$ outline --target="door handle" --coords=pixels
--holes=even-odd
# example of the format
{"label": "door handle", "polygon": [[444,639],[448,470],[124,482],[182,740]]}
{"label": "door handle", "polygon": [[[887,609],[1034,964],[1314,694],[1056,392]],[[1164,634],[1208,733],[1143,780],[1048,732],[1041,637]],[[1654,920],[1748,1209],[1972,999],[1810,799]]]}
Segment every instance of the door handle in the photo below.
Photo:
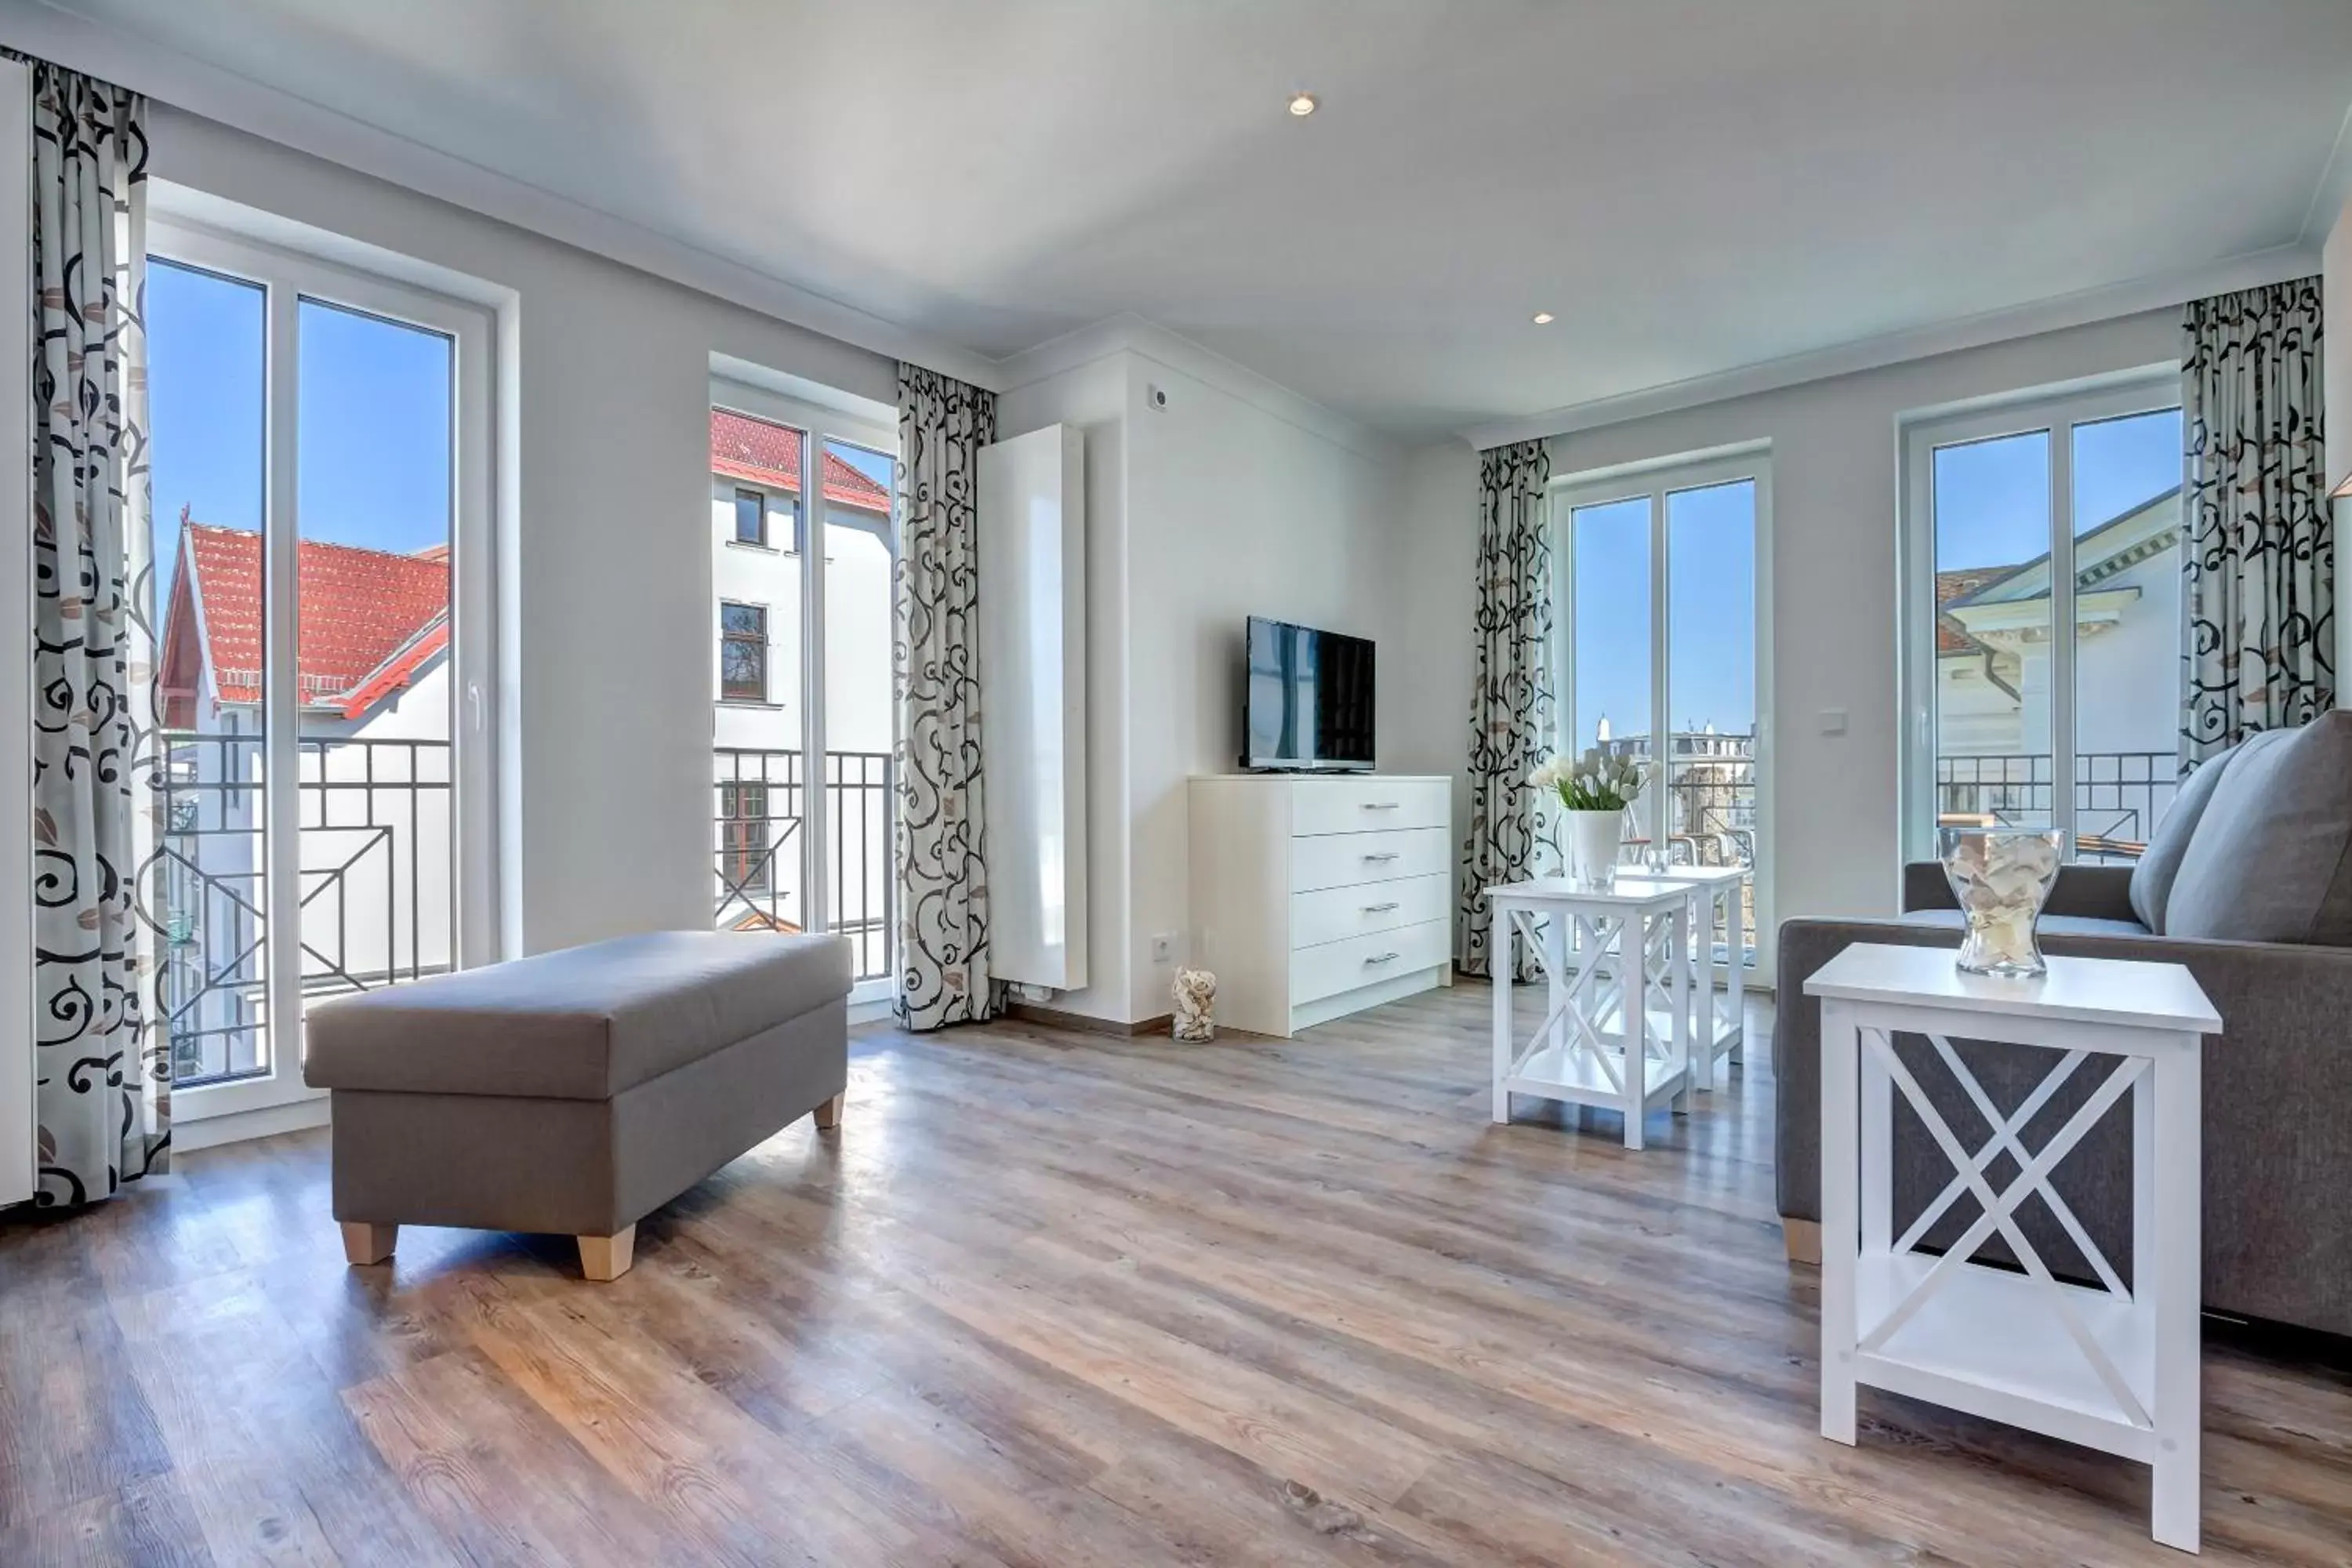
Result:
{"label": "door handle", "polygon": [[1361,911],[1368,914],[1395,911],[1401,906],[1398,902],[1391,901],[1363,907]]}
{"label": "door handle", "polygon": [[1381,853],[1365,853],[1362,858],[1366,862],[1382,862],[1392,861],[1398,858],[1397,852],[1384,852]]}
{"label": "door handle", "polygon": [[1381,811],[1398,809],[1402,803],[1391,801],[1388,802],[1362,802],[1362,809],[1370,811]]}
{"label": "door handle", "polygon": [[1375,966],[1395,961],[1401,956],[1397,952],[1391,952],[1368,957],[1363,961],[1367,966]]}

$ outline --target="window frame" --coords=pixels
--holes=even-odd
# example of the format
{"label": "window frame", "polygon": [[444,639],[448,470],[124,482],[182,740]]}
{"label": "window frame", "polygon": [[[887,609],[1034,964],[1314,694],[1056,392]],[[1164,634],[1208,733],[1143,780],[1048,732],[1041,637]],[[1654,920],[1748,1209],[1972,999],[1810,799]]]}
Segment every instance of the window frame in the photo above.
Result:
{"label": "window frame", "polygon": [[2076,633],[2073,437],[2075,427],[2176,409],[2183,405],[2179,368],[2169,364],[2146,367],[2068,386],[2032,388],[1955,407],[1918,411],[1897,419],[1900,464],[1897,542],[1899,746],[1898,767],[1898,862],[1930,860],[1937,857],[1936,766],[1937,757],[1935,453],[1942,448],[2048,431],[2051,607],[2051,826],[2063,831],[2065,860],[2076,858],[2075,784]]}
{"label": "window frame", "polygon": [[[1545,526],[1552,552],[1553,637],[1549,657],[1555,697],[1552,751],[1569,754],[1575,743],[1575,601],[1573,513],[1580,509],[1645,499],[1650,506],[1650,723],[1654,736],[1670,706],[1672,631],[1671,532],[1668,497],[1745,481],[1754,484],[1754,556],[1751,671],[1754,684],[1756,832],[1752,870],[1753,922],[1748,933],[1757,973],[1769,975],[1776,956],[1773,885],[1774,804],[1772,700],[1772,453],[1769,443],[1759,441],[1659,458],[1554,477],[1548,487]],[[1670,749],[1661,746],[1650,787],[1653,821],[1665,822],[1673,761]]]}
{"label": "window frame", "polygon": [[[263,289],[265,351],[263,540],[265,824],[263,876],[272,908],[294,910],[301,906],[299,682],[289,678],[299,618],[297,475],[299,393],[299,316],[305,299],[444,336],[450,341],[451,792],[449,839],[453,966],[463,970],[498,960],[501,943],[498,782],[497,382],[495,312],[480,305],[302,249],[280,237],[261,238],[181,209],[168,186],[152,205],[145,242],[148,257]],[[302,947],[295,932],[268,932],[264,995],[298,1005],[266,1007],[272,1025],[268,1072],[174,1089],[174,1124],[273,1110],[325,1097],[302,1082],[303,1033],[277,1025],[287,1013],[302,1019]]]}
{"label": "window frame", "polygon": [[[765,490],[751,486],[737,484],[733,494],[735,531],[731,542],[747,548],[772,549],[767,520],[768,497]],[[743,530],[745,504],[749,501],[757,526],[751,537],[746,537]]]}
{"label": "window frame", "polygon": [[[773,645],[771,633],[772,622],[770,605],[748,600],[719,599],[719,702],[756,706],[772,706],[771,650]],[[739,644],[755,647],[758,653],[759,691],[755,697],[730,694],[727,675],[728,647]],[[730,609],[753,611],[759,618],[757,633],[739,633],[728,630],[726,612]]]}

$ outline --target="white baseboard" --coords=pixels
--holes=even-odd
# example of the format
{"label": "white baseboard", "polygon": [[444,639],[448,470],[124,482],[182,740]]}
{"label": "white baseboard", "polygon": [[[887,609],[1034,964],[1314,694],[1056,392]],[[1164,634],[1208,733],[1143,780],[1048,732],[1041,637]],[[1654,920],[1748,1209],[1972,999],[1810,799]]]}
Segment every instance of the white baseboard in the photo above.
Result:
{"label": "white baseboard", "polygon": [[172,1129],[173,1149],[181,1152],[198,1151],[234,1142],[325,1126],[329,1123],[330,1097],[323,1093],[283,1104],[211,1116],[196,1121],[175,1122]]}

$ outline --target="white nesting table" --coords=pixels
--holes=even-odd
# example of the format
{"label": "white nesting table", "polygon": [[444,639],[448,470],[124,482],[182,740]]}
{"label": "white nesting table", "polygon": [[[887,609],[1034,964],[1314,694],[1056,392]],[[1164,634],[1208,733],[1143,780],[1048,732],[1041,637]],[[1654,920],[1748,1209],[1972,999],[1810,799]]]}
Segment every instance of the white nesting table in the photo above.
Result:
{"label": "white nesting table", "polygon": [[[1658,1104],[1682,1105],[1691,1079],[1688,1057],[1691,968],[1686,957],[1691,902],[1687,887],[1621,877],[1613,891],[1587,890],[1563,879],[1545,879],[1486,889],[1493,913],[1493,1121],[1507,1123],[1513,1092],[1622,1111],[1625,1148],[1643,1149],[1644,1115]],[[1548,984],[1548,1011],[1532,1036],[1521,1042],[1514,1028],[1511,935],[1515,931],[1528,941]]]}
{"label": "white nesting table", "polygon": [[[2152,1465],[2152,1533],[2159,1542],[2196,1552],[2200,1530],[2200,1037],[2221,1032],[2221,1019],[2187,970],[2179,965],[2053,957],[2042,979],[2003,980],[1958,973],[1949,948],[1854,944],[1806,981],[1805,992],[1822,999],[1822,1436],[1853,1444],[1856,1384],[1882,1387]],[[2129,1092],[2135,1194],[2128,1289],[2050,1183],[2061,1160]],[[1893,1098],[1898,1089],[1958,1173],[1901,1236],[1893,1235]],[[2013,1041],[2053,1053],[2050,1072],[2017,1109],[1998,1110],[1950,1044],[1954,1038]],[[1922,1036],[1993,1131],[1982,1149],[1966,1150],[1892,1045],[1895,1031]],[[2103,1282],[2095,1289],[2057,1282],[2014,1219],[2025,1199],[2039,1195]],[[2021,1135],[2053,1094],[2088,1062],[2098,1087],[2042,1148],[2029,1151]],[[1916,1250],[1922,1237],[1965,1191],[1982,1212],[1941,1258]],[[2021,1274],[1967,1261],[1997,1229],[2025,1268]],[[2005,1152],[2018,1171],[1997,1192],[1990,1174]]]}
{"label": "white nesting table", "polygon": [[[1746,910],[1742,894],[1751,871],[1737,865],[1721,867],[1674,866],[1658,870],[1621,871],[1619,885],[1630,879],[1685,887],[1691,901],[1693,986],[1696,1015],[1691,1026],[1693,1087],[1705,1093],[1713,1091],[1717,1061],[1727,1058],[1734,1066],[1744,1062],[1744,996],[1746,985]],[[1718,917],[1727,936],[1724,962],[1717,960],[1713,934]]]}

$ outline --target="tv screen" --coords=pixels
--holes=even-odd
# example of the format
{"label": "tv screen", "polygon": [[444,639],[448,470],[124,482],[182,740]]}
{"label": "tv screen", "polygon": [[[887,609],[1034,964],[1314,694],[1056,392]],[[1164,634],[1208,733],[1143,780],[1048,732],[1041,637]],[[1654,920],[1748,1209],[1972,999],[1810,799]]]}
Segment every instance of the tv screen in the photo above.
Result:
{"label": "tv screen", "polygon": [[1257,769],[1317,769],[1367,772],[1374,767],[1374,644],[1369,640],[1254,616],[1247,621],[1244,767]]}

